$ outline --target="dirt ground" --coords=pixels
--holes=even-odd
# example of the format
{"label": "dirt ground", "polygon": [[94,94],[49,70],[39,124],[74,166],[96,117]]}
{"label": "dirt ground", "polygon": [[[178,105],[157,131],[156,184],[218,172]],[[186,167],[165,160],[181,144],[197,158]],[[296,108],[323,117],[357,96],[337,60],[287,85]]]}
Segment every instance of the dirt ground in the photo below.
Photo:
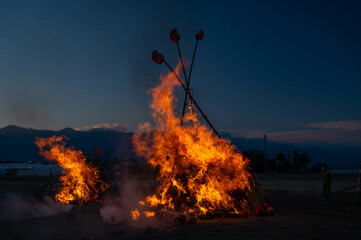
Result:
{"label": "dirt ground", "polygon": [[[334,195],[331,203],[323,204],[323,198],[319,190],[304,190],[299,187],[304,185],[306,189],[309,184],[314,183],[321,184],[314,175],[282,176],[278,175],[270,176],[258,176],[259,181],[268,186],[267,194],[279,211],[279,215],[268,217],[253,217],[246,219],[235,218],[204,220],[198,220],[196,225],[177,226],[170,222],[166,226],[138,228],[127,223],[111,225],[104,223],[99,213],[100,206],[76,206],[75,211],[61,212],[52,216],[23,218],[10,220],[5,218],[0,219],[0,239],[4,240],[11,239],[50,239],[54,240],[61,239],[77,239],[81,240],[94,239],[205,239],[342,239],[361,239],[361,208],[358,204],[358,191],[349,191]],[[3,178],[0,182],[0,198],[5,196],[9,192],[31,194],[31,183],[24,181],[5,181]],[[351,177],[340,176],[335,178],[333,182],[334,186],[343,185],[352,186],[355,182],[355,176]],[[281,182],[296,181],[297,188],[285,189],[278,187]],[[2,212],[7,209],[0,209]]]}

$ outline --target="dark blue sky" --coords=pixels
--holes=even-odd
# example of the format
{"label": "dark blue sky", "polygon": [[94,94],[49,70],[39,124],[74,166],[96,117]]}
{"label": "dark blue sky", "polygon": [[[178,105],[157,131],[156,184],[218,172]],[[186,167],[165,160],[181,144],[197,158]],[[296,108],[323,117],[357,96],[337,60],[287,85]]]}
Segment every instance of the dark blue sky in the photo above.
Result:
{"label": "dark blue sky", "polygon": [[[176,27],[181,35],[180,45],[186,62],[190,62],[195,42],[194,35],[200,28],[205,31],[205,37],[199,44],[191,85],[195,97],[217,129],[230,132],[233,136],[260,137],[266,132],[272,139],[287,142],[326,142],[360,146],[361,142],[361,1],[355,1],[211,1],[11,1],[0,1],[0,128],[10,124],[42,129],[81,128],[104,124],[112,124],[121,128],[125,126],[129,131],[136,130],[138,124],[151,120],[148,105],[151,97],[146,93],[158,80],[159,74],[168,72],[166,66],[154,64],[149,57],[154,48],[164,53],[168,62],[175,66],[178,60],[176,46],[169,39],[169,30]],[[180,91],[178,95],[181,103],[185,95]]]}

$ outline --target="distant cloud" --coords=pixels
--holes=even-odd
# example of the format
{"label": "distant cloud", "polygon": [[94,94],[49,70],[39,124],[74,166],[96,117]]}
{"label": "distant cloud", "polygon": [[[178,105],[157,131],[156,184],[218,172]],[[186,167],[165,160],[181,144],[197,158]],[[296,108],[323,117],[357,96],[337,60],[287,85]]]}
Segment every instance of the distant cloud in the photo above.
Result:
{"label": "distant cloud", "polygon": [[355,121],[351,120],[349,121],[342,121],[326,122],[314,123],[310,123],[306,125],[307,127],[325,129],[331,129],[350,130],[350,131],[357,130],[361,130],[361,121]]}
{"label": "distant cloud", "polygon": [[357,146],[361,146],[361,121],[338,121],[335,122],[311,123],[304,125],[302,129],[292,130],[279,131],[275,131],[270,129],[221,129],[221,131],[227,132],[236,137],[241,137],[249,139],[256,138],[262,138],[265,133],[269,139],[275,141],[287,143],[298,143],[315,142],[348,145]]}
{"label": "distant cloud", "polygon": [[268,129],[220,129],[221,132],[225,132],[229,133],[233,136],[247,138],[262,138],[264,134],[265,134],[271,131]]}
{"label": "distant cloud", "polygon": [[82,131],[87,131],[89,130],[102,128],[103,129],[109,129],[122,132],[128,131],[128,128],[125,126],[118,123],[105,123],[101,124],[96,124],[91,126],[87,126],[79,128],[75,128],[75,130]]}

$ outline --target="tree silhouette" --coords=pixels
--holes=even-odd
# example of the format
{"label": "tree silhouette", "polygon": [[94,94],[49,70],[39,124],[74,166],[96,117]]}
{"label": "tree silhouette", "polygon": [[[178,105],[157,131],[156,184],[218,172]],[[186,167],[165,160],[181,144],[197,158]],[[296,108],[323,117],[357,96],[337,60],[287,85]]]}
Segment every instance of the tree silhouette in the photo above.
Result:
{"label": "tree silhouette", "polygon": [[308,164],[311,162],[311,158],[310,154],[305,152],[300,154],[296,149],[293,153],[292,162],[292,168],[297,171],[301,170],[305,170],[306,169]]}
{"label": "tree silhouette", "polygon": [[[276,158],[278,166],[278,170],[281,172],[286,172],[290,170],[291,169],[291,165],[289,160],[290,159],[286,157],[286,154],[284,154],[280,152],[280,154],[279,152]],[[288,153],[288,157],[290,156]]]}
{"label": "tree silhouette", "polygon": [[243,152],[246,158],[250,159],[251,163],[252,170],[255,172],[264,172],[265,162],[265,158],[264,151],[260,150],[255,150],[251,149]]}

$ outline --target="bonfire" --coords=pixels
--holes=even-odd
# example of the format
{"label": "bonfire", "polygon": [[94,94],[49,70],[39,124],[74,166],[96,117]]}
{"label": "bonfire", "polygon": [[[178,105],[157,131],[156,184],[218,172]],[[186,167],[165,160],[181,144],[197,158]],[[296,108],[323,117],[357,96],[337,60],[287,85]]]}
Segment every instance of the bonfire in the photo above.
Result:
{"label": "bonfire", "polygon": [[[175,29],[170,34],[171,40],[177,44],[181,61],[173,71],[161,53],[154,51],[152,55],[153,60],[159,64],[164,62],[172,71],[166,75],[161,75],[157,86],[150,90],[152,101],[150,105],[154,121],[154,127],[147,123],[142,125],[143,134],[135,134],[133,138],[134,149],[137,155],[145,158],[152,167],[160,169],[157,178],[160,183],[155,194],[146,197],[144,201],[139,201],[139,207],[131,212],[132,219],[136,220],[141,216],[152,217],[160,213],[175,213],[192,216],[204,216],[218,214],[225,216],[237,216],[247,208],[247,192],[252,191],[252,177],[249,171],[249,161],[229,140],[220,138],[217,132],[202,111],[194,99],[189,88],[191,70],[187,78],[178,42],[180,37]],[[176,114],[175,105],[177,100],[175,93],[180,86],[187,92],[181,118]],[[195,54],[198,42],[204,35],[201,30],[196,36]],[[186,84],[180,80],[179,74],[182,68]],[[213,130],[208,129],[200,120],[201,116]],[[193,108],[194,104],[199,111],[200,117]],[[184,110],[187,104],[189,112]],[[194,54],[190,70],[193,66]]]}
{"label": "bonfire", "polygon": [[56,194],[55,199],[62,203],[72,203],[85,204],[100,198],[100,194],[106,190],[108,186],[105,182],[101,180],[101,173],[89,163],[86,162],[86,157],[82,151],[76,150],[72,147],[66,147],[65,144],[66,137],[57,136],[46,138],[37,138],[35,143],[38,147],[40,151],[40,154],[50,161],[56,162],[62,169],[63,174],[60,178],[62,185],[60,191]]}

